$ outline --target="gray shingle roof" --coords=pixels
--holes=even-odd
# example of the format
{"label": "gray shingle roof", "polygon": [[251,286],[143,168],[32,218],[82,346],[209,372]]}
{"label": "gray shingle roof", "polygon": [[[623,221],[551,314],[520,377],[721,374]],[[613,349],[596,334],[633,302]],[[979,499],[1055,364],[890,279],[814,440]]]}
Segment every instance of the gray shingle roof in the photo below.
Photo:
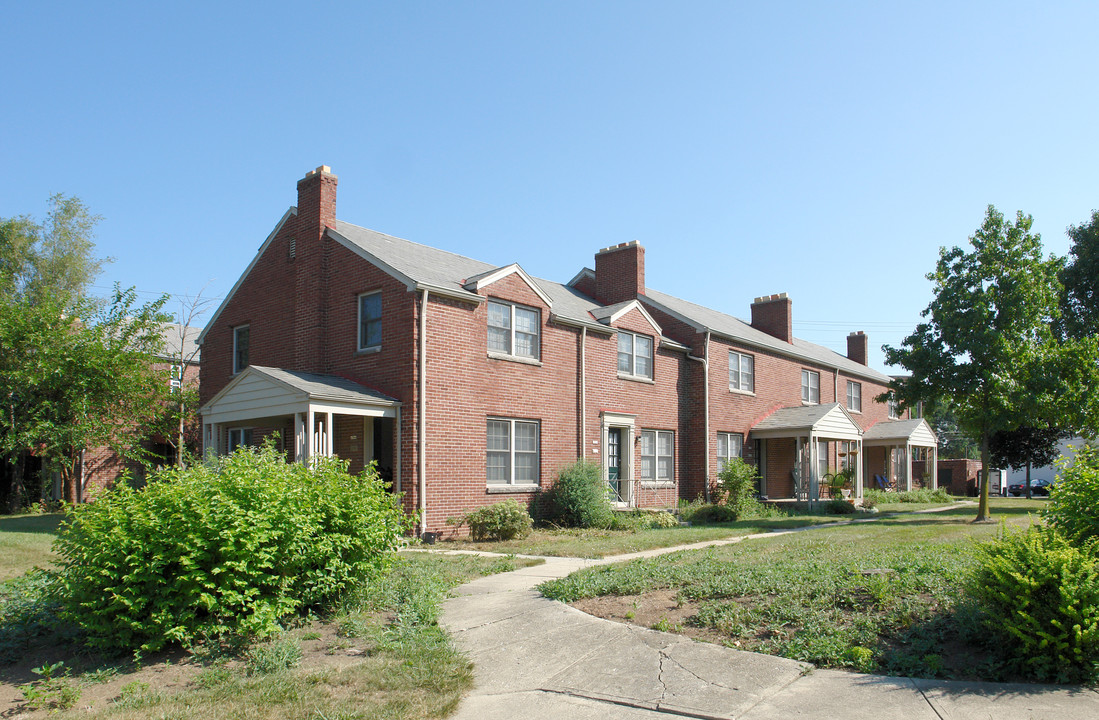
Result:
{"label": "gray shingle roof", "polygon": [[172,323],[164,323],[161,329],[161,333],[163,340],[163,351],[160,357],[169,360],[179,359],[181,344],[183,349],[183,358],[186,359],[195,352],[192,362],[197,363],[202,359],[197,340],[203,328],[189,327]]}
{"label": "gray shingle roof", "polygon": [[799,429],[812,427],[831,411],[838,407],[838,402],[828,404],[781,408],[768,417],[758,423],[753,429],[757,431],[771,430]]}
{"label": "gray shingle roof", "polygon": [[856,362],[827,348],[796,338],[791,343],[787,343],[755,328],[742,320],[713,309],[702,306],[647,288],[643,299],[648,299],[655,305],[701,328],[731,340],[801,358],[807,361],[837,368],[844,372],[869,379],[882,384],[889,384],[889,376]]}
{"label": "gray shingle roof", "polygon": [[341,377],[301,372],[261,366],[250,366],[250,370],[292,387],[307,394],[311,398],[333,400],[337,401],[400,404],[397,400],[382,393]]}

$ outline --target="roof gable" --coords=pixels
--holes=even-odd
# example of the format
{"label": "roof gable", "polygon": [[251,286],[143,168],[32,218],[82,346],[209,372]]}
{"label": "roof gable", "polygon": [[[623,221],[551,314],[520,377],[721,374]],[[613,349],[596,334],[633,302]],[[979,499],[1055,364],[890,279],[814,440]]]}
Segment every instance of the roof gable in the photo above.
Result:
{"label": "roof gable", "polygon": [[473,292],[477,292],[490,285],[514,274],[519,276],[544,303],[548,307],[552,307],[553,301],[531,277],[516,263],[515,263],[488,271],[468,279],[462,287]]}
{"label": "roof gable", "polygon": [[605,325],[612,325],[631,311],[635,310],[641,314],[645,320],[653,329],[657,336],[662,336],[662,328],[636,299],[601,307],[591,311],[592,316]]}
{"label": "roof gable", "polygon": [[751,430],[752,435],[759,438],[789,437],[812,433],[828,439],[846,439],[855,440],[862,437],[862,431],[845,408],[838,403],[810,405],[781,408],[755,425]]}

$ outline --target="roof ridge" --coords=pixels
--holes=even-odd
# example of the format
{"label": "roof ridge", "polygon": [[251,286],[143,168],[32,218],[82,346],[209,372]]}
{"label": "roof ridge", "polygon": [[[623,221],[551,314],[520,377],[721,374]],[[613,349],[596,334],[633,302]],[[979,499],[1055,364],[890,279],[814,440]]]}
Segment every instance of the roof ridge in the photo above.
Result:
{"label": "roof ridge", "polygon": [[519,264],[517,263],[508,263],[504,265],[494,265],[491,263],[438,247],[406,239],[349,222],[337,218],[336,222],[378,235],[385,238],[402,242],[421,247],[434,252],[443,253],[466,260],[491,266],[492,269],[506,267],[511,264]]}

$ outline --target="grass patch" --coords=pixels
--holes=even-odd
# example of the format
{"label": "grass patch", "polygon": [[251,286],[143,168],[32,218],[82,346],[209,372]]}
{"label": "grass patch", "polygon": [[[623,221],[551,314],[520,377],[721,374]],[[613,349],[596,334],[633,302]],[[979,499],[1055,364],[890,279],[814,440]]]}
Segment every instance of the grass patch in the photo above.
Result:
{"label": "grass patch", "polygon": [[[994,538],[999,526],[971,524],[976,508],[965,506],[929,514],[902,514],[872,522],[828,528],[585,570],[540,586],[545,596],[568,602],[597,597],[635,611],[647,595],[658,593],[690,606],[683,623],[672,628],[702,639],[831,667],[894,675],[996,680],[1011,679],[991,663],[971,609],[962,602],[961,587],[975,564],[973,540]],[[992,511],[1008,525],[1026,526],[1034,506],[1010,500],[995,500]],[[608,618],[617,616],[604,606]]]}
{"label": "grass patch", "polygon": [[[35,663],[63,661],[74,673],[65,680],[81,693],[74,710],[55,709],[51,717],[119,719],[161,717],[184,720],[217,717],[300,719],[325,718],[392,718],[396,720],[417,720],[447,716],[472,684],[472,665],[453,645],[437,623],[440,606],[453,587],[485,575],[511,570],[539,561],[404,552],[386,577],[370,585],[336,614],[304,624],[230,656],[214,648],[149,658],[143,662],[110,666],[75,647],[32,647]],[[0,681],[20,675],[19,668],[0,668]]]}
{"label": "grass patch", "polygon": [[0,582],[19,576],[34,567],[50,568],[57,557],[52,551],[53,542],[58,533],[59,525],[64,516],[58,513],[36,515],[0,516]]}

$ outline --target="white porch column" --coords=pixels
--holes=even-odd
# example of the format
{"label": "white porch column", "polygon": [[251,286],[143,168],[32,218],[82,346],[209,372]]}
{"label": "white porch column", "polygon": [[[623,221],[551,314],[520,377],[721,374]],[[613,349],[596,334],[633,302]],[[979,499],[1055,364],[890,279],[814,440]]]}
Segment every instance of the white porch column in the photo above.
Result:
{"label": "white porch column", "polygon": [[794,484],[794,500],[800,500],[801,491],[803,487],[805,478],[804,467],[804,461],[800,436],[795,437],[795,474],[796,476]]}
{"label": "white porch column", "polygon": [[937,490],[939,486],[938,482],[937,461],[937,456],[938,450],[937,445],[932,448],[931,459],[932,457],[932,489]]}
{"label": "white porch column", "polygon": [[905,468],[906,488],[907,492],[912,490],[912,455],[911,451],[912,447],[910,443],[906,443],[905,448]]}
{"label": "white porch column", "polygon": [[819,453],[818,442],[811,431],[808,436],[809,458],[809,500],[819,500],[819,476],[817,468],[819,463]]}
{"label": "white porch column", "polygon": [[325,426],[326,430],[324,455],[327,457],[332,457],[334,448],[334,436],[333,413],[329,411],[326,413]]}
{"label": "white porch column", "polygon": [[294,414],[295,428],[295,453],[294,460],[298,463],[305,463],[307,458],[303,416],[300,412]]}
{"label": "white porch column", "polygon": [[856,447],[857,455],[854,463],[856,470],[856,498],[861,499],[864,495],[864,479],[863,456],[863,450],[862,439],[856,440]]}
{"label": "white porch column", "polygon": [[213,445],[213,423],[203,423],[203,454],[204,458],[209,459],[216,455],[216,449]]}
{"label": "white porch column", "polygon": [[402,457],[403,453],[402,434],[402,416],[401,407],[397,407],[395,421],[394,419],[395,429],[394,468],[393,488],[396,493],[402,492]]}
{"label": "white porch column", "polygon": [[316,419],[315,413],[310,406],[306,414],[306,420],[307,426],[305,431],[306,435],[306,457],[307,461],[316,456],[317,452]]}

